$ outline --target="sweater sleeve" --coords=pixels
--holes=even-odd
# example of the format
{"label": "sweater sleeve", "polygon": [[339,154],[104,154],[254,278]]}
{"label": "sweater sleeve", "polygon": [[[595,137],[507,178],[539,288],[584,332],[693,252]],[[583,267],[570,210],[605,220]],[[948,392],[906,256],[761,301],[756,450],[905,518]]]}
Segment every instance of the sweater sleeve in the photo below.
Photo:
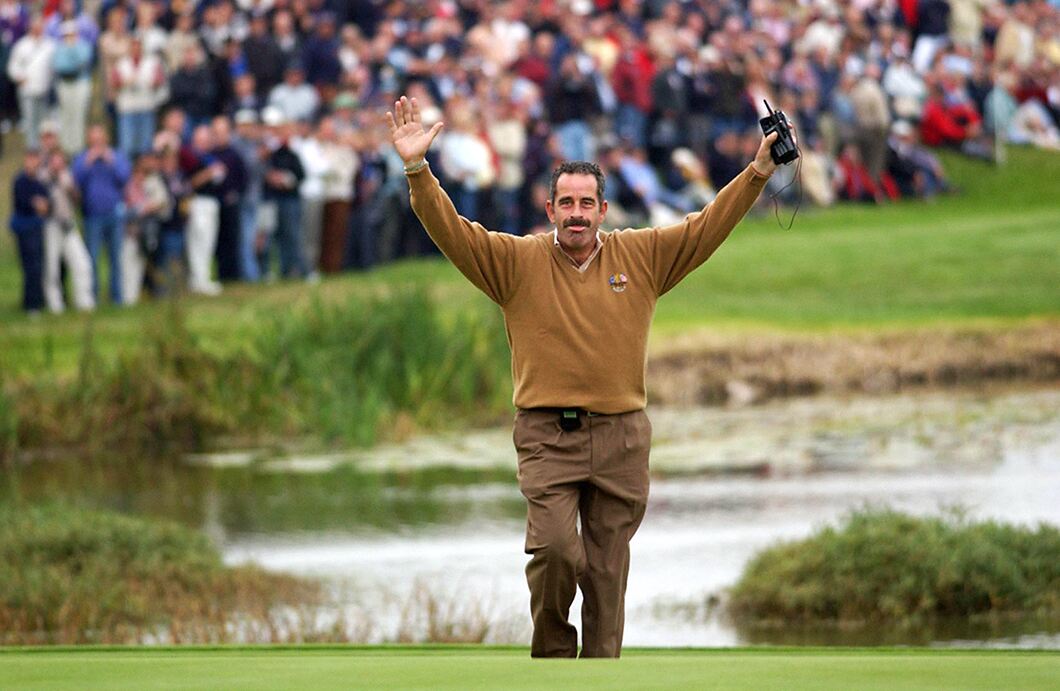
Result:
{"label": "sweater sleeve", "polygon": [[503,305],[511,298],[516,285],[516,246],[521,239],[511,235],[488,231],[480,224],[459,216],[452,202],[428,167],[426,167],[407,176],[410,187],[412,208],[432,240],[461,273],[494,302]]}
{"label": "sweater sleeve", "polygon": [[758,197],[768,178],[758,174],[749,166],[718,193],[715,199],[702,210],[688,215],[681,223],[650,230],[652,273],[657,293],[661,296],[670,290],[686,276],[710,257],[752,206]]}

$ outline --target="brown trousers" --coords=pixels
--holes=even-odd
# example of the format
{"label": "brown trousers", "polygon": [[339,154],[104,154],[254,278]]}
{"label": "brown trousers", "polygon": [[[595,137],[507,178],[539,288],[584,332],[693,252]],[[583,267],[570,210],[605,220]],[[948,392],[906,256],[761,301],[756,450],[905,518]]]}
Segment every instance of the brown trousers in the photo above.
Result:
{"label": "brown trousers", "polygon": [[525,570],[530,591],[533,626],[532,657],[577,657],[577,631],[567,620],[577,587],[582,589],[582,657],[618,657],[621,650],[624,622],[624,601],[629,565],[629,543],[644,516],[649,488],[648,458],[652,426],[643,410],[613,415],[583,415],[578,430],[562,431],[556,411],[519,410],[515,418],[514,439],[518,455],[519,486],[529,505],[525,549],[532,556]]}

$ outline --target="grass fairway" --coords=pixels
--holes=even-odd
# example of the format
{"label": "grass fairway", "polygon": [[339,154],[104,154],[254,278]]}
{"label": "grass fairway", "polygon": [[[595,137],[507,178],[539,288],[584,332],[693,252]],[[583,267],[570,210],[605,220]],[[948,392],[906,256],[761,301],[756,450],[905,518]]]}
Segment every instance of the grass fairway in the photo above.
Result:
{"label": "grass fairway", "polygon": [[443,647],[418,648],[360,647],[127,649],[25,649],[0,652],[0,687],[24,689],[282,689],[286,691],[363,688],[424,689],[679,689],[925,689],[1055,689],[1060,673],[1060,653],[894,649],[628,650],[621,661],[530,660],[525,648]]}

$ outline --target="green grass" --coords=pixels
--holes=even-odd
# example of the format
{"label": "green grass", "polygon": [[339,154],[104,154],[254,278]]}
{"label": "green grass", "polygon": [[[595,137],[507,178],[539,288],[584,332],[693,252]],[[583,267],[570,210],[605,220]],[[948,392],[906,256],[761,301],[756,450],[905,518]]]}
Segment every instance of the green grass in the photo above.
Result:
{"label": "green grass", "polygon": [[749,562],[731,592],[729,610],[739,621],[830,622],[837,624],[894,623],[917,626],[940,617],[962,618],[1007,615],[1060,617],[1060,528],[1042,523],[1035,529],[990,521],[973,522],[957,514],[939,518],[919,518],[891,510],[863,510],[852,514],[838,527],[825,527],[806,539],[784,543],[760,552]]}
{"label": "green grass", "polygon": [[[975,323],[1006,324],[1060,314],[1060,154],[1020,149],[1011,152],[1009,165],[999,169],[951,155],[944,160],[963,193],[929,202],[905,201],[880,208],[848,205],[826,210],[804,208],[790,231],[781,230],[770,213],[747,219],[710,261],[659,302],[655,325],[655,340],[691,330],[744,331],[751,329],[815,331],[843,329],[872,330]],[[229,351],[261,329],[262,315],[307,308],[315,297],[339,301],[409,283],[428,284],[451,310],[490,309],[489,303],[442,260],[409,260],[367,273],[327,279],[320,287],[300,283],[232,287],[221,298],[188,300],[188,325],[210,347]],[[0,376],[52,369],[69,372],[77,366],[87,333],[106,357],[143,345],[146,324],[157,317],[158,305],[148,304],[122,310],[106,307],[92,317],[67,314],[29,322],[17,310],[20,280],[10,232],[0,234]],[[10,156],[0,163],[3,180],[15,170]],[[10,194],[0,190],[0,215],[5,215]]]}
{"label": "green grass", "polygon": [[15,502],[0,507],[0,644],[27,643],[115,643],[138,642],[161,633],[175,642],[209,642],[231,640],[229,629],[236,624],[247,630],[269,630],[275,627],[275,611],[282,607],[301,607],[317,600],[319,585],[249,566],[225,567],[219,552],[202,533],[174,523],[130,517],[112,512],[74,508],[58,503],[33,506]]}
{"label": "green grass", "polygon": [[0,687],[23,689],[281,689],[285,691],[337,689],[640,689],[754,689],[758,688],[809,689],[1054,689],[1060,669],[1060,654],[1035,652],[890,650],[628,650],[621,660],[530,660],[525,649],[444,647],[433,648],[329,647],[325,648],[282,648],[90,650],[0,651]]}
{"label": "green grass", "polygon": [[308,435],[320,441],[367,446],[379,440],[397,438],[425,427],[444,427],[472,417],[501,416],[510,412],[511,387],[505,333],[495,312],[447,310],[423,291],[398,290],[368,299],[354,295],[337,304],[315,299],[305,310],[262,315],[260,326],[231,348],[215,351],[189,330],[180,303],[162,306],[148,329],[146,344],[116,358],[101,357],[95,347],[86,347],[74,377],[49,369],[0,383],[0,461],[20,450],[63,448],[114,458],[114,450],[158,455],[166,451],[202,448],[219,436],[270,440]]}

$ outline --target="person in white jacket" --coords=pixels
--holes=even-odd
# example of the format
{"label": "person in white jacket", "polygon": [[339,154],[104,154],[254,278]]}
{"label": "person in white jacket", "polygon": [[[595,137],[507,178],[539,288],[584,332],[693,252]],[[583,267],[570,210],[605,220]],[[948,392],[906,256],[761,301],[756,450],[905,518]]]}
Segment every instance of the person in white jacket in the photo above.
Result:
{"label": "person in white jacket", "polygon": [[14,44],[7,66],[8,76],[16,86],[22,117],[22,127],[27,148],[35,148],[39,147],[39,135],[40,125],[47,115],[48,98],[53,76],[53,56],[55,48],[55,42],[44,34],[44,20],[37,15],[31,21],[28,32]]}
{"label": "person in white jacket", "polygon": [[61,267],[65,266],[71,284],[73,305],[80,311],[89,311],[95,308],[92,261],[78,227],[77,210],[80,199],[80,193],[63,152],[55,150],[46,157],[42,180],[49,189],[50,212],[45,224],[44,249],[45,253],[44,272],[44,291],[46,304],[50,312],[57,313],[64,311],[65,305],[60,275]]}
{"label": "person in white jacket", "polygon": [[129,54],[118,61],[110,77],[112,87],[115,94],[118,119],[118,147],[131,159],[142,153],[150,151],[155,130],[155,110],[165,99],[167,86],[163,64],[158,55],[145,52],[141,41],[137,36],[131,40]]}

